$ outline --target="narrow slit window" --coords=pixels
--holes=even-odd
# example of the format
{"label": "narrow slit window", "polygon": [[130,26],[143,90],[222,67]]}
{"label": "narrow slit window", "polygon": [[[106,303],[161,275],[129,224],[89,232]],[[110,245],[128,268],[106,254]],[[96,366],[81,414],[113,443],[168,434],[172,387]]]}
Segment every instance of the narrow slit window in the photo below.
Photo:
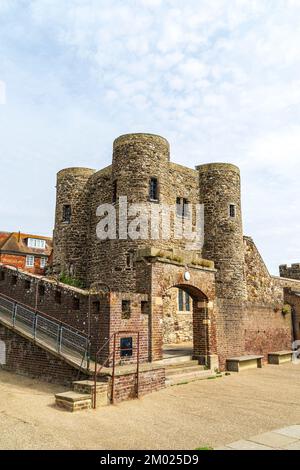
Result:
{"label": "narrow slit window", "polygon": [[234,204],[230,204],[229,209],[229,214],[231,218],[235,218],[236,216],[236,206]]}
{"label": "narrow slit window", "polygon": [[59,291],[55,291],[55,295],[54,298],[55,296],[55,301],[57,304],[61,304],[61,292]]}
{"label": "narrow slit window", "polygon": [[98,300],[99,301],[94,301],[93,304],[93,313],[99,314],[100,312],[100,301]]}
{"label": "narrow slit window", "polygon": [[41,297],[45,295],[45,286],[43,285],[39,285],[38,292],[39,292],[39,296],[41,296]]}
{"label": "narrow slit window", "polygon": [[128,268],[132,268],[133,266],[133,253],[134,252],[130,251],[126,254],[126,267]]}
{"label": "narrow slit window", "polygon": [[116,203],[117,199],[117,180],[113,181],[113,186],[112,201],[114,203]]}
{"label": "narrow slit window", "polygon": [[183,199],[182,212],[182,216],[184,217],[188,217],[189,215],[189,209],[188,200],[184,198]]}
{"label": "narrow slit window", "polygon": [[184,310],[183,306],[184,308],[183,292],[183,290],[182,289],[178,289],[178,309],[179,311],[183,311]]}
{"label": "narrow slit window", "polygon": [[141,301],[141,311],[142,315],[148,315],[149,313],[149,302],[147,301]]}
{"label": "narrow slit window", "polygon": [[181,217],[182,215],[182,199],[179,197],[177,197],[176,200],[176,212],[177,216]]}
{"label": "narrow slit window", "polygon": [[191,308],[191,299],[190,295],[186,292],[185,293],[185,310],[188,312],[190,312]]}
{"label": "narrow slit window", "polygon": [[64,223],[70,223],[71,221],[71,214],[72,210],[71,209],[71,205],[67,204],[63,205],[63,215],[62,219]]}
{"label": "narrow slit window", "polygon": [[80,308],[80,302],[79,298],[75,297],[73,299],[73,310],[79,310]]}
{"label": "narrow slit window", "polygon": [[154,177],[150,179],[150,183],[149,194],[150,200],[154,201],[158,201],[158,179]]}
{"label": "narrow slit window", "polygon": [[188,217],[189,215],[189,203],[187,199],[185,198],[177,197],[176,200],[176,213],[178,217]]}
{"label": "narrow slit window", "polygon": [[122,300],[122,319],[129,319],[131,316],[131,307],[130,300]]}

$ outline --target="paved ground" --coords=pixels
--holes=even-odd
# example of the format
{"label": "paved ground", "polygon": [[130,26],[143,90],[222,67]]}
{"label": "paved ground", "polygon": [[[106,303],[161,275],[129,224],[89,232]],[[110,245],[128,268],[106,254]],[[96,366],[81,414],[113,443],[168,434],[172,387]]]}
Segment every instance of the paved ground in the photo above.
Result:
{"label": "paved ground", "polygon": [[294,425],[292,426],[284,427],[271,432],[263,433],[252,437],[248,439],[244,439],[228,444],[215,450],[300,450],[300,425]]}
{"label": "paved ground", "polygon": [[40,383],[36,381],[0,371],[0,449],[7,449],[155,449],[193,449],[205,446],[218,447],[277,429],[300,423],[300,366],[287,364],[279,366],[266,366],[262,369],[251,370],[221,378],[194,382],[189,384],[172,387],[139,399],[100,409],[80,412],[72,414],[55,408],[53,394],[65,390],[58,386]]}

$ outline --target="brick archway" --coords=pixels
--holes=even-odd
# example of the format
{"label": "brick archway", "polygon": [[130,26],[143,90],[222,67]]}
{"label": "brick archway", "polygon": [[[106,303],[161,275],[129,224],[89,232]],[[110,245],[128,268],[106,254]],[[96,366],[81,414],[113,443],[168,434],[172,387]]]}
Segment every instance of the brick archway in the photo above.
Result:
{"label": "brick archway", "polygon": [[[209,354],[209,326],[208,309],[209,301],[206,295],[198,288],[189,284],[176,284],[176,285],[169,287],[163,295],[163,298],[168,295],[168,292],[172,289],[176,288],[188,293],[192,300],[192,332],[193,354],[193,358],[198,359],[204,364],[207,364],[207,357]],[[163,308],[164,310],[164,303]]]}
{"label": "brick archway", "polygon": [[[162,359],[163,343],[163,299],[169,289],[175,287],[180,288],[189,293],[193,300],[193,356],[201,361],[200,362],[209,366],[211,365],[211,357],[216,355],[217,348],[216,341],[215,309],[215,271],[211,269],[205,269],[183,266],[176,264],[158,260],[152,264],[151,271],[151,317],[150,340],[150,360],[154,361]],[[187,271],[189,273],[188,280],[186,275]]]}

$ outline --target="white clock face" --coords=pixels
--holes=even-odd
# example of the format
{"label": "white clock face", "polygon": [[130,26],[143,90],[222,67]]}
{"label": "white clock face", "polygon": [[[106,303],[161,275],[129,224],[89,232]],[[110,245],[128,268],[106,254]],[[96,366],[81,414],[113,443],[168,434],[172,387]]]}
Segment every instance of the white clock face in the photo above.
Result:
{"label": "white clock face", "polygon": [[189,281],[191,276],[190,275],[190,274],[187,270],[184,274],[184,279],[187,281]]}

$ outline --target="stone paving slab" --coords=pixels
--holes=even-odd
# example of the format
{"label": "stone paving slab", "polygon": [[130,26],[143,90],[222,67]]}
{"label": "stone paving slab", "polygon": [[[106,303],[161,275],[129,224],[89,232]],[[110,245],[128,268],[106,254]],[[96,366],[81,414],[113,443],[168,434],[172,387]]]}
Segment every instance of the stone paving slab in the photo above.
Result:
{"label": "stone paving slab", "polygon": [[291,444],[290,444],[283,449],[286,450],[300,450],[300,440],[299,440],[295,442]]}
{"label": "stone paving slab", "polygon": [[221,447],[216,448],[215,450],[300,450],[300,425],[294,425],[279,429],[271,432],[264,433],[251,437],[247,439],[236,441]]}
{"label": "stone paving slab", "polygon": [[248,440],[240,440],[229,444],[225,447],[227,447],[232,450],[275,450],[268,446],[267,446]]}
{"label": "stone paving slab", "polygon": [[276,432],[269,432],[252,437],[249,440],[254,442],[260,444],[271,447],[276,449],[279,448],[283,448],[288,445],[297,442],[298,440],[297,438],[281,434],[280,434],[275,431]]}
{"label": "stone paving slab", "polygon": [[276,430],[276,434],[277,433],[287,436],[294,437],[300,439],[300,425],[293,425],[291,426],[290,426]]}

